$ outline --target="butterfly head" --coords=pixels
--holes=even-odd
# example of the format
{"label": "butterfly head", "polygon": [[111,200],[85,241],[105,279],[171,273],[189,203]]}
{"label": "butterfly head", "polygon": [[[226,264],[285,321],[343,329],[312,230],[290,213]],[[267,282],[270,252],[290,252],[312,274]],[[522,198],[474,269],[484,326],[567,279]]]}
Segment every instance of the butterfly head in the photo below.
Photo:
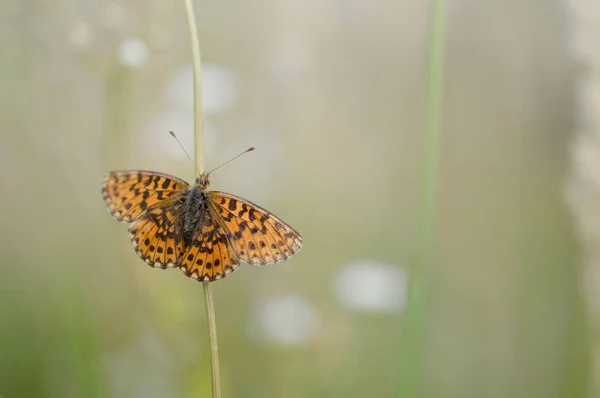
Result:
{"label": "butterfly head", "polygon": [[209,173],[204,172],[197,178],[196,179],[196,184],[205,190],[209,187],[210,183],[209,178]]}

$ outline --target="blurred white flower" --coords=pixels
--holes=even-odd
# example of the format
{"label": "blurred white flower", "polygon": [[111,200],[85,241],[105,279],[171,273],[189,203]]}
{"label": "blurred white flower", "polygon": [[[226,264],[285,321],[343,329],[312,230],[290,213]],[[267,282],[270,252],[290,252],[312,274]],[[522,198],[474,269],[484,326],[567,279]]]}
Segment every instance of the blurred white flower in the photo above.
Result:
{"label": "blurred white flower", "polygon": [[258,311],[258,319],[260,329],[258,335],[266,340],[274,342],[280,345],[287,346],[299,345],[305,343],[314,337],[319,327],[319,317],[317,311],[312,304],[305,299],[297,295],[290,295],[273,299],[265,303]]}
{"label": "blurred white flower", "polygon": [[150,53],[148,47],[145,42],[137,38],[127,38],[121,42],[119,47],[118,52],[119,61],[124,65],[131,67],[138,67],[142,65],[148,61]]}
{"label": "blurred white flower", "polygon": [[91,42],[92,38],[92,31],[90,25],[84,22],[80,21],[72,26],[68,33],[68,39],[71,44],[78,49],[86,49]]}
{"label": "blurred white flower", "polygon": [[334,281],[334,293],[339,302],[345,307],[356,310],[374,312],[390,312],[403,310],[406,302],[407,288],[407,281],[408,277],[406,271],[396,266],[374,260],[358,260],[350,263],[340,270]]}
{"label": "blurred white flower", "polygon": [[[227,68],[219,65],[208,63],[202,65],[202,101],[203,111],[206,113],[216,112],[232,106],[236,101],[238,97],[237,85],[232,72]],[[167,87],[166,95],[168,100],[185,109],[193,109],[193,71],[191,65],[178,70],[175,75]]]}

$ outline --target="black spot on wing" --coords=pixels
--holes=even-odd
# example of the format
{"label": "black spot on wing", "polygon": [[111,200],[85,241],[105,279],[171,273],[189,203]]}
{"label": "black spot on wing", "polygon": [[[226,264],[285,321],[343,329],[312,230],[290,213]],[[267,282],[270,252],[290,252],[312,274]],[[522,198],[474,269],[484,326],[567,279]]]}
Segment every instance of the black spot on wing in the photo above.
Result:
{"label": "black spot on wing", "polygon": [[229,210],[233,211],[236,210],[237,206],[237,201],[235,199],[231,199],[229,202],[228,206]]}

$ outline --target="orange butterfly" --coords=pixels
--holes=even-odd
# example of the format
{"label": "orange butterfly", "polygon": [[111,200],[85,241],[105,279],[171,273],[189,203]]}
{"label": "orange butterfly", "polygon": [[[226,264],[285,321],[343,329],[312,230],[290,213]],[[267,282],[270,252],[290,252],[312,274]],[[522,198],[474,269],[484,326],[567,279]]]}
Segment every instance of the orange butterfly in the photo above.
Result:
{"label": "orange butterfly", "polygon": [[188,276],[201,281],[215,281],[223,278],[239,267],[240,260],[253,265],[262,265],[281,261],[290,257],[302,247],[302,238],[293,228],[266,210],[244,199],[227,193],[208,190],[210,173],[203,173],[193,186],[176,177],[160,173],[145,171],[111,172],[103,181],[102,193],[110,214],[120,222],[135,223],[127,230],[135,251],[147,264],[164,269],[178,267]]}

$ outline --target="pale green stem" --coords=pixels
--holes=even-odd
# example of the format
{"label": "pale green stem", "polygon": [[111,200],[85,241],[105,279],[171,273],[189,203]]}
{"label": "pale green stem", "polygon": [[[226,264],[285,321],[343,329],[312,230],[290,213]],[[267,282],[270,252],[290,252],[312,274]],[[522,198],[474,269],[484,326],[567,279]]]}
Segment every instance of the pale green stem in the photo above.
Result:
{"label": "pale green stem", "polygon": [[400,397],[414,397],[416,384],[421,370],[420,361],[424,352],[422,340],[426,330],[426,315],[428,307],[430,273],[434,263],[436,201],[439,157],[440,131],[443,97],[444,55],[444,0],[430,0],[430,7],[428,57],[427,108],[426,128],[423,143],[421,181],[419,204],[419,211],[414,262],[411,267],[410,284],[404,322],[400,377]]}
{"label": "pale green stem", "polygon": [[213,298],[212,293],[212,284],[208,282],[203,282],[206,310],[209,328],[209,334],[211,350],[212,366],[212,384],[213,398],[220,398],[220,386],[219,363],[218,350],[217,333],[215,315]]}
{"label": "pale green stem", "polygon": [[[195,162],[196,170],[200,173],[204,172],[202,105],[201,62],[201,56],[194,10],[191,0],[184,0],[187,14],[192,48],[194,84],[193,90],[194,104],[194,134]],[[203,282],[206,311],[209,330],[209,343],[211,348],[212,398],[220,398],[220,387],[219,364],[217,334],[214,305],[212,293],[212,285],[207,282]]]}
{"label": "pale green stem", "polygon": [[193,66],[193,75],[194,85],[193,89],[194,107],[194,136],[195,162],[197,171],[201,173],[204,172],[203,131],[202,106],[202,87],[201,64],[201,55],[196,23],[192,0],[184,0],[186,8],[188,20],[192,50]]}

